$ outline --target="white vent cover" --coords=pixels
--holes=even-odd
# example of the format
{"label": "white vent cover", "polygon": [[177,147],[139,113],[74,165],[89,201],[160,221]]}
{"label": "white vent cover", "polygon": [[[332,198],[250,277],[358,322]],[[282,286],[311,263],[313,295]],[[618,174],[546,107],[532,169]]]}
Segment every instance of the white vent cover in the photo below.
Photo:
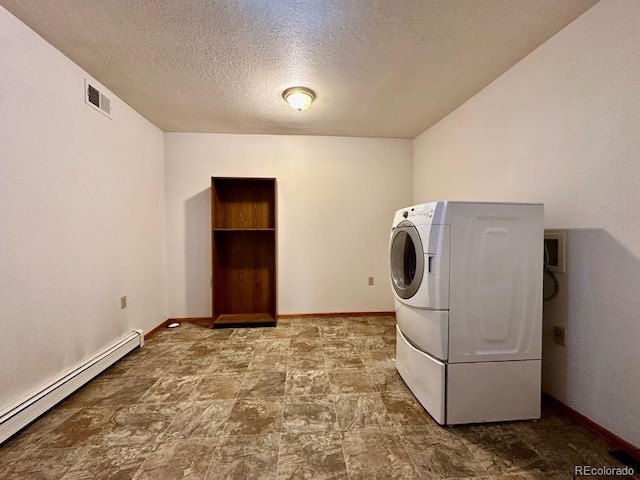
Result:
{"label": "white vent cover", "polygon": [[96,110],[111,118],[110,102],[110,98],[106,96],[102,93],[85,78],[85,91],[84,93],[85,103],[92,107]]}

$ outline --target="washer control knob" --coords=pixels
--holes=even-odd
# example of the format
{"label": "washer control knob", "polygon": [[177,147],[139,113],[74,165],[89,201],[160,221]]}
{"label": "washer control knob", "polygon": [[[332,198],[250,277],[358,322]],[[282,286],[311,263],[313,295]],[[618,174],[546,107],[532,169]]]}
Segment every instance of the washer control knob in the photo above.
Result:
{"label": "washer control knob", "polygon": [[403,217],[406,218],[408,217],[408,212],[406,211],[405,210],[402,214]]}

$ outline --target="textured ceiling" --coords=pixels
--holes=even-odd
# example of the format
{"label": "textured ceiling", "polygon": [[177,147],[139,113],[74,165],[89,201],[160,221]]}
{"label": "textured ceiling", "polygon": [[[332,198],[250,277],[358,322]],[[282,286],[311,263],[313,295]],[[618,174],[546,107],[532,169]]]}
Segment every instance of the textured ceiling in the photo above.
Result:
{"label": "textured ceiling", "polygon": [[[1,4],[162,130],[167,131],[330,135],[413,138],[464,102],[593,5],[597,0],[123,0],[0,0]],[[309,110],[299,113],[292,110],[280,96],[286,87],[304,85],[316,91],[317,99]]]}

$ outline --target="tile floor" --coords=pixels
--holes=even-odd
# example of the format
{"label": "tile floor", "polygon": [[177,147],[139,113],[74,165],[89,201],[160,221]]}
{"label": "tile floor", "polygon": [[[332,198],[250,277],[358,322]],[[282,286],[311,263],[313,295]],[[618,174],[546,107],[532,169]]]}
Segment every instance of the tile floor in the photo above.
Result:
{"label": "tile floor", "polygon": [[545,411],[541,421],[442,428],[431,419],[411,395],[394,368],[395,333],[393,317],[362,317],[358,318],[306,318],[281,320],[277,328],[225,329],[212,330],[192,323],[158,333],[145,347],[130,354],[0,448],[0,479],[13,479],[293,479],[429,479],[478,477],[492,479],[572,479],[572,465],[618,465],[602,440],[551,411]]}

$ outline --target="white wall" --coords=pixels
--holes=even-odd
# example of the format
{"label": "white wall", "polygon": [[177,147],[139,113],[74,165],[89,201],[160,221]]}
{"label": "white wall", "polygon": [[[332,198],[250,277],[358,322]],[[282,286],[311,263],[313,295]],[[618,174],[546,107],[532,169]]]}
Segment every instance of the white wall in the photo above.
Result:
{"label": "white wall", "polygon": [[[212,176],[276,177],[278,182],[278,308],[280,314],[298,313],[377,311],[393,311],[393,302],[387,274],[388,240],[393,212],[411,202],[412,143],[408,140],[331,137],[167,133],[165,137],[165,162],[169,291],[169,312],[171,317],[211,316],[210,180]],[[369,276],[375,276],[375,285],[370,287],[366,283]]]}
{"label": "white wall", "polygon": [[[640,445],[640,341],[640,149],[640,2],[633,0],[603,0],[446,118],[415,139],[414,201],[421,202],[442,199],[465,199],[545,202],[545,227],[567,229],[567,272],[562,279],[562,295],[545,305],[543,386],[546,391],[636,446]],[[553,325],[566,325],[567,348],[552,344],[550,332]]]}
{"label": "white wall", "polygon": [[[0,12],[0,166],[0,413],[134,329],[150,329],[166,319],[166,270],[164,228],[163,141],[161,132],[116,97],[112,96],[113,121],[84,104],[82,97],[86,73],[1,7]],[[128,295],[129,308],[120,311],[119,296]]]}

